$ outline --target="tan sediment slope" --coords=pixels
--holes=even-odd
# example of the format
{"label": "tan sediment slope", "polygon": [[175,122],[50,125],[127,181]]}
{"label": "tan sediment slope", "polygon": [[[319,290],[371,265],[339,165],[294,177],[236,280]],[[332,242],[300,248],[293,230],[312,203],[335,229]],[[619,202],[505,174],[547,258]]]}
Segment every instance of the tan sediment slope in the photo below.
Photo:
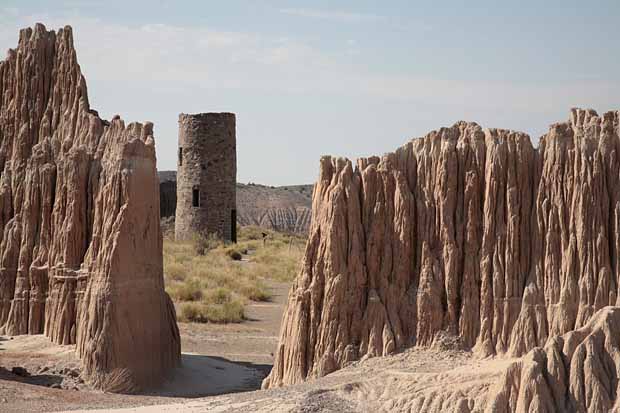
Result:
{"label": "tan sediment slope", "polygon": [[43,333],[57,344],[76,344],[85,377],[95,387],[111,391],[129,392],[159,382],[168,370],[180,362],[180,344],[173,306],[163,287],[162,251],[155,149],[151,123],[127,125],[117,116],[110,122],[100,119],[89,105],[85,80],[81,73],[73,45],[72,29],[68,26],[54,33],[38,23],[34,28],[20,31],[19,44],[0,65],[0,280],[0,334],[14,335]]}
{"label": "tan sediment slope", "polygon": [[[493,129],[484,130],[477,124],[461,122],[414,140],[388,155],[359,160],[355,167],[346,159],[325,157],[321,161],[320,175],[314,191],[311,229],[302,269],[291,291],[272,372],[264,383],[265,388],[298,383],[311,377],[322,376],[366,356],[382,356],[407,347],[431,345],[439,333],[451,335],[482,356],[508,354],[516,357],[552,342],[551,338],[583,327],[598,309],[617,304],[620,243],[620,141],[619,112],[609,112],[600,117],[592,110],[573,109],[568,122],[553,125],[535,149],[524,133]],[[617,381],[616,372],[605,368],[605,374]],[[589,381],[584,392],[593,392]]]}
{"label": "tan sediment slope", "polygon": [[254,225],[259,226],[277,231],[307,234],[311,219],[311,203],[312,185],[302,185],[279,187],[272,187],[255,184],[241,184],[237,183],[237,211],[239,225]]}
{"label": "tan sediment slope", "polygon": [[458,411],[453,408],[460,405],[471,406],[474,411],[481,412],[485,405],[489,388],[502,377],[502,372],[513,360],[507,359],[477,360],[468,352],[428,348],[412,348],[400,354],[364,360],[320,379],[280,388],[198,399],[181,403],[114,410],[120,412],[232,412],[238,413],[265,412],[413,412],[419,413],[443,411]]}
{"label": "tan sediment slope", "polygon": [[438,338],[431,347],[413,347],[397,354],[361,360],[326,376],[294,385],[254,392],[226,395],[167,405],[138,407],[119,411],[146,412],[312,412],[398,412],[432,413],[447,412],[466,413],[619,412],[618,400],[613,400],[618,391],[618,370],[620,363],[620,307],[605,307],[597,312],[583,328],[552,338],[545,348],[536,348],[522,358],[499,356],[482,359],[467,351],[461,350],[446,336]]}
{"label": "tan sediment slope", "polygon": [[520,360],[511,365],[492,389],[487,412],[589,412],[620,412],[620,401],[617,397],[620,362],[620,307],[606,307],[596,313],[584,327],[550,339],[544,348],[536,348]]}

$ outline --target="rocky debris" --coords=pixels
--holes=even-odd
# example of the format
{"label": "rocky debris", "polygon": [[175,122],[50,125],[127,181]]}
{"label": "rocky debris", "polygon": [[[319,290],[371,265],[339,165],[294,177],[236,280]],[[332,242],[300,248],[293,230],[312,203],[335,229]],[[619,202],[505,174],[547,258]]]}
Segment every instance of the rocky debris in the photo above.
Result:
{"label": "rocky debris", "polygon": [[329,411],[343,413],[353,413],[358,411],[359,407],[345,399],[338,396],[336,392],[325,389],[317,389],[305,393],[295,408],[291,409],[291,413],[319,413]]}
{"label": "rocky debris", "polygon": [[85,80],[80,71],[73,45],[72,29],[68,26],[54,33],[38,23],[35,28],[21,30],[18,49],[9,50],[7,60],[0,62],[0,265],[0,334],[16,335],[45,333],[56,344],[76,344],[85,380],[97,388],[118,392],[131,392],[159,382],[168,370],[180,363],[180,343],[173,305],[163,287],[162,240],[159,218],[155,149],[151,123],[126,125],[117,115],[111,122],[101,120],[89,104]]}
{"label": "rocky debris", "polygon": [[[383,356],[410,346],[431,346],[440,331],[460,338],[459,342],[483,356],[506,353],[516,357],[552,342],[552,338],[583,327],[597,310],[609,305],[617,305],[620,244],[620,112],[609,112],[600,117],[592,110],[573,109],[568,122],[553,125],[535,149],[526,134],[498,129],[483,129],[475,123],[460,122],[411,141],[391,154],[358,160],[355,168],[349,159],[322,157],[319,178],[314,191],[311,228],[301,271],[290,292],[273,370],[262,386],[273,387],[302,382],[309,377],[323,376],[363,357]],[[592,391],[588,382],[584,391]]]}
{"label": "rocky debris", "polygon": [[46,366],[35,367],[29,371],[27,368],[20,366],[13,366],[9,371],[0,366],[0,379],[7,380],[12,380],[34,385],[66,390],[80,390],[88,388],[81,377],[80,370],[76,368],[62,367],[52,367]]}
{"label": "rocky debris", "polygon": [[[289,232],[303,234],[307,234],[311,219],[311,205],[313,185],[301,185],[274,187],[255,184],[245,184],[237,183],[236,194],[237,221],[239,225],[246,226],[253,225],[281,232]],[[158,171],[160,183],[160,210],[162,218],[174,217],[176,208],[176,171]]]}

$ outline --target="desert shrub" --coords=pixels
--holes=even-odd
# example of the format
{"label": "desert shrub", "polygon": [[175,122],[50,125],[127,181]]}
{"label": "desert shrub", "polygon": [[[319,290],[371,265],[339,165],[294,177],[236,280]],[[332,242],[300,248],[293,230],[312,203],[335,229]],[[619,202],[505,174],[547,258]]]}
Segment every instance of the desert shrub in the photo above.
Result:
{"label": "desert shrub", "polygon": [[200,301],[203,297],[203,288],[199,280],[193,278],[183,282],[175,283],[170,286],[169,293],[173,299],[180,301]]}
{"label": "desert shrub", "polygon": [[218,323],[237,323],[243,321],[244,317],[244,306],[242,302],[238,300],[234,300],[220,304],[207,304],[200,302],[184,302],[180,304],[179,316],[179,320],[185,322],[194,322],[203,323],[207,322]]}
{"label": "desert shrub", "polygon": [[262,234],[265,233],[269,234],[269,230],[260,227],[254,226],[245,226],[239,228],[238,235],[238,239],[241,240],[245,239],[248,240],[262,240],[263,238]]}
{"label": "desert shrub", "polygon": [[204,298],[203,302],[215,304],[223,304],[232,301],[232,294],[230,289],[222,287],[218,287],[213,289],[209,289]]}
{"label": "desert shrub", "polygon": [[206,235],[202,234],[195,234],[194,239],[194,250],[197,255],[205,255],[210,251],[223,245],[223,241],[215,234],[210,234]]}
{"label": "desert shrub", "polygon": [[[226,245],[214,236],[188,241],[175,241],[168,238],[164,240],[164,271],[167,291],[175,302],[180,321],[229,323],[242,321],[245,303],[252,301],[267,301],[272,298],[265,280],[290,281],[297,275],[305,243],[304,237],[265,230],[258,227],[242,227],[239,231],[239,243]],[[243,253],[248,253],[248,262],[241,263],[231,259],[234,255]],[[265,243],[262,239],[262,231],[270,234]]]}
{"label": "desert shrub", "polygon": [[207,311],[206,316],[209,321],[215,323],[228,323],[241,322],[244,318],[244,304],[236,299],[235,301],[227,302],[221,305],[217,305],[207,306],[206,311]]}
{"label": "desert shrub", "polygon": [[236,244],[237,249],[241,251],[244,254],[248,254],[250,251],[254,251],[263,246],[262,241],[256,240],[244,240],[242,241],[238,241],[237,246]]}
{"label": "desert shrub", "polygon": [[292,246],[286,245],[285,247],[279,246],[267,246],[263,248],[257,249],[252,258],[255,263],[256,271],[262,278],[271,279],[283,282],[293,280],[299,271],[302,255],[302,246],[293,244]]}
{"label": "desert shrub", "polygon": [[178,317],[180,321],[189,322],[201,322],[206,321],[206,312],[203,304],[195,302],[185,302],[180,304],[180,310],[178,313]]}
{"label": "desert shrub", "polygon": [[181,281],[185,279],[187,274],[185,266],[182,264],[173,260],[169,260],[164,262],[164,272],[165,276],[173,280],[177,281]]}
{"label": "desert shrub", "polygon": [[267,290],[265,285],[259,280],[253,280],[239,284],[239,292],[244,296],[253,301],[269,301],[271,298],[271,294]]}
{"label": "desert shrub", "polygon": [[227,248],[226,251],[226,255],[232,259],[232,260],[239,261],[242,259],[242,253],[236,249],[234,248]]}
{"label": "desert shrub", "polygon": [[225,316],[225,319],[229,322],[239,321],[243,320],[244,316],[244,306],[242,302],[238,300],[234,300],[223,304],[222,308]]}

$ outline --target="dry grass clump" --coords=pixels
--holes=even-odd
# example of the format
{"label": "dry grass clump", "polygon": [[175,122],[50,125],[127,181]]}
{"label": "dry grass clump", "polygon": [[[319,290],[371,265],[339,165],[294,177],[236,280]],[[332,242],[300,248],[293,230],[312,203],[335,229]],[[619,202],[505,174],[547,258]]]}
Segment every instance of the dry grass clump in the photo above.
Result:
{"label": "dry grass clump", "polygon": [[184,265],[176,261],[172,261],[164,265],[165,267],[166,275],[171,279],[175,281],[183,281],[186,276],[186,270]]}
{"label": "dry grass clump", "polygon": [[223,245],[223,243],[216,234],[210,234],[206,235],[200,234],[196,234],[194,238],[194,244],[193,242],[195,253],[198,255],[204,255],[210,251]]}
{"label": "dry grass clump", "polygon": [[[254,264],[254,273],[258,278],[269,279],[283,282],[292,281],[298,272],[306,241],[306,238],[295,234],[286,234],[251,226],[249,227],[242,227],[239,232],[240,234],[240,241],[237,246],[238,250],[246,249],[250,254],[251,259]],[[263,238],[262,234],[268,234]]]}
{"label": "dry grass clump", "polygon": [[244,314],[243,304],[238,301],[232,301],[216,306],[211,306],[203,303],[191,302],[187,302],[181,303],[178,317],[180,321],[191,322],[203,322],[224,323],[239,322],[243,320]]}
{"label": "dry grass clump", "polygon": [[202,284],[199,279],[194,278],[190,278],[192,279],[180,281],[182,282],[171,283],[170,287],[168,291],[171,296],[178,301],[200,301],[203,297],[203,288]]}
{"label": "dry grass clump", "polygon": [[[191,242],[177,242],[168,238],[164,238],[164,269],[166,288],[176,305],[179,320],[193,322],[215,322],[220,323],[241,322],[244,317],[244,306],[249,301],[269,301],[271,297],[264,280],[291,281],[295,276],[300,262],[305,241],[303,237],[274,232],[255,227],[245,227],[238,230],[238,244],[226,244],[214,237],[197,237]],[[263,233],[268,235],[263,239]]]}
{"label": "dry grass clump", "polygon": [[[227,256],[228,256],[233,260],[238,261],[242,260],[243,257],[242,252],[234,248],[227,248],[225,251]],[[247,249],[246,252],[247,254]]]}

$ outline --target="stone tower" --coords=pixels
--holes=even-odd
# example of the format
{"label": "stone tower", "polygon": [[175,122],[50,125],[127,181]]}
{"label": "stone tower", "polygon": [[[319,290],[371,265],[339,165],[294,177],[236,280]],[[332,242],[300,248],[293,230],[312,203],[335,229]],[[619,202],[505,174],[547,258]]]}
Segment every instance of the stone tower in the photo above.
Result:
{"label": "stone tower", "polygon": [[224,240],[236,242],[236,122],[235,115],[231,113],[203,113],[194,115],[186,114],[179,114],[179,129],[177,167],[177,202],[175,224],[175,239],[180,240],[189,240],[196,234],[216,234]]}

